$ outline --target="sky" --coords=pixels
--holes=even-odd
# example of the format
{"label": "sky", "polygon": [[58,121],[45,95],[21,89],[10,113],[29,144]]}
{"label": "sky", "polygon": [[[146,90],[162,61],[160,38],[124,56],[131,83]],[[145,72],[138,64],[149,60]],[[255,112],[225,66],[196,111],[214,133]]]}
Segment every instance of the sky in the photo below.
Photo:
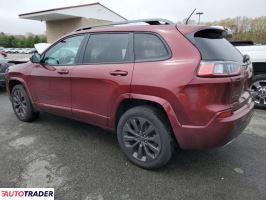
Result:
{"label": "sky", "polygon": [[[44,22],[21,19],[17,15],[25,13],[43,10],[61,7],[77,5],[99,2],[128,19],[155,18],[164,18],[169,19],[175,22],[184,20],[196,7],[197,12],[204,12],[201,18],[201,21],[212,21],[219,20],[231,17],[244,16],[253,17],[266,16],[266,0],[225,0],[221,1],[209,0],[0,0],[0,32],[3,32],[11,34],[24,34],[28,32],[39,34],[45,34],[45,26]],[[194,15],[191,19],[198,20],[198,16]]]}

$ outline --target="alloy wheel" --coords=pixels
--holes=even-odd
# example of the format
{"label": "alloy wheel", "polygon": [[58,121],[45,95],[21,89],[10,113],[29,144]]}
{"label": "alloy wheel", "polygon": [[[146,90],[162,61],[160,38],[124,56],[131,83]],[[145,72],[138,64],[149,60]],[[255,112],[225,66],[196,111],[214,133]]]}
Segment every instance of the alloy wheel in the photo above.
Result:
{"label": "alloy wheel", "polygon": [[16,113],[20,118],[24,118],[26,116],[27,112],[27,105],[26,98],[21,91],[21,90],[16,89],[18,90],[15,90],[12,97],[12,98],[14,109]]}
{"label": "alloy wheel", "polygon": [[158,132],[153,124],[148,120],[144,118],[140,117],[135,117],[127,120],[123,128],[122,135],[122,139],[127,153],[134,157],[136,159],[143,162],[148,162],[152,161],[157,158],[161,150],[161,139]]}
{"label": "alloy wheel", "polygon": [[266,80],[257,80],[259,81],[255,81],[252,85],[251,88],[253,95],[254,100],[257,105],[261,105],[265,106],[266,104]]}

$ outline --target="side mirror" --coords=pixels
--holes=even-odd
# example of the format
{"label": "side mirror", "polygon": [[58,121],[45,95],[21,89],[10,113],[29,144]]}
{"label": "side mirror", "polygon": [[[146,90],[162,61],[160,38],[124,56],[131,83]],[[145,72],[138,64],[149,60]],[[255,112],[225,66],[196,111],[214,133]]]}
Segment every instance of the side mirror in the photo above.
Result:
{"label": "side mirror", "polygon": [[32,56],[30,60],[31,60],[32,63],[41,63],[41,55],[37,52],[35,52]]}
{"label": "side mirror", "polygon": [[245,63],[249,61],[250,61],[250,56],[246,54],[243,56],[243,63]]}

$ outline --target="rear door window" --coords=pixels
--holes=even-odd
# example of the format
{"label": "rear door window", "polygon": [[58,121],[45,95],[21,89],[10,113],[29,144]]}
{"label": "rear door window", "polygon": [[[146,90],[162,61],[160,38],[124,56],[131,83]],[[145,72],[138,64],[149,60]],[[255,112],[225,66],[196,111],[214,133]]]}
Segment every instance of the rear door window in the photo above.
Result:
{"label": "rear door window", "polygon": [[231,61],[235,61],[241,63],[242,63],[243,59],[243,58],[240,52],[228,41],[223,37],[223,31],[218,29],[205,29],[193,34],[188,35],[187,38],[197,47],[201,54],[203,60],[214,60]]}
{"label": "rear door window", "polygon": [[112,63],[122,63],[132,61],[132,52],[130,48],[130,34],[128,33],[105,33],[103,34],[92,34],[89,39],[85,52],[83,63],[89,64]]}
{"label": "rear door window", "polygon": [[169,58],[170,56],[168,49],[166,46],[166,45],[157,35],[149,33],[135,33],[134,36],[134,46],[135,60],[138,61],[150,61],[163,60]]}

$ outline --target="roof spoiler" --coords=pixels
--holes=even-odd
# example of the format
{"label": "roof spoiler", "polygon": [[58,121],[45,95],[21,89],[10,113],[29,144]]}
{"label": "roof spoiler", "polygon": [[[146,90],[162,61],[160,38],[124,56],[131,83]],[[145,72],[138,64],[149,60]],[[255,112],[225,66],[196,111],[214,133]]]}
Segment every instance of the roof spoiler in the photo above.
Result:
{"label": "roof spoiler", "polygon": [[224,33],[225,37],[226,38],[232,38],[232,30],[230,28],[222,26],[210,26],[211,28],[215,28],[219,29],[224,30],[225,34]]}

